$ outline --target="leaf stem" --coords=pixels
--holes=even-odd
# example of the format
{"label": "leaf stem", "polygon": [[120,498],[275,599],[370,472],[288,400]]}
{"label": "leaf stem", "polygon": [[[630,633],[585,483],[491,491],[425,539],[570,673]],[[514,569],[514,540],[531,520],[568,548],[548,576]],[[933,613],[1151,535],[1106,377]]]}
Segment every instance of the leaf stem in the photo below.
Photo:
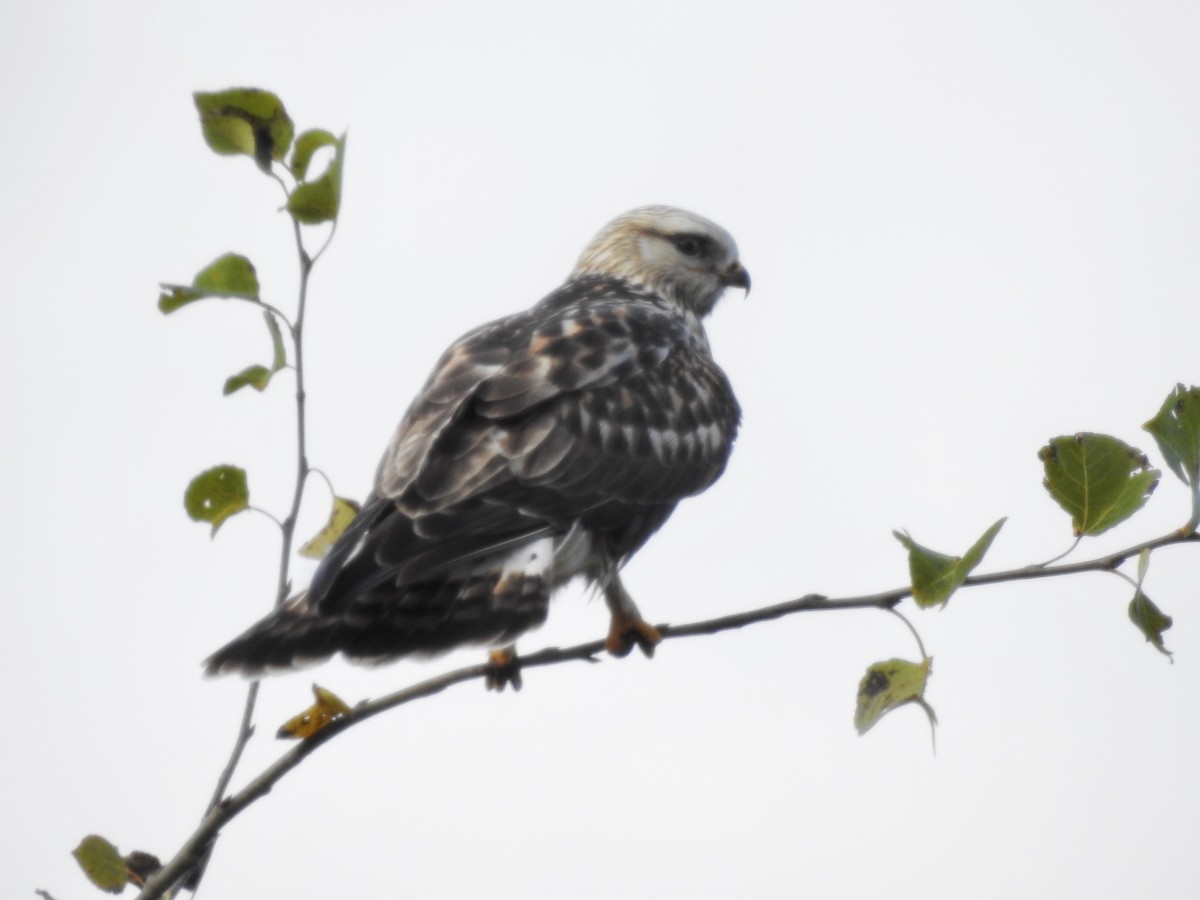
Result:
{"label": "leaf stem", "polygon": [[887,607],[886,611],[898,617],[907,627],[916,641],[920,655],[923,660],[929,658],[918,632],[909,619],[894,607]]}
{"label": "leaf stem", "polygon": [[284,312],[276,307],[260,299],[233,295],[229,295],[220,299],[234,300],[249,303],[257,307],[274,316],[287,327],[290,332],[294,329],[292,323]]}
{"label": "leaf stem", "polygon": [[336,233],[338,220],[335,218],[332,222],[329,232],[325,240],[317,251],[312,255],[311,262],[314,265],[319,260],[331,243]]}
{"label": "leaf stem", "polygon": [[264,509],[257,506],[249,505],[246,510],[261,514],[269,519],[282,529],[283,528],[283,524],[275,515]]}
{"label": "leaf stem", "polygon": [[310,467],[309,470],[310,474],[314,474],[319,476],[322,478],[326,485],[332,498],[336,498],[337,494],[330,478],[323,470],[317,467]]}
{"label": "leaf stem", "polygon": [[1131,585],[1136,590],[1140,590],[1140,586],[1138,582],[1132,578],[1126,573],[1116,569],[1112,569],[1110,573],[1122,579]]}
{"label": "leaf stem", "polygon": [[1063,552],[1041,564],[1044,567],[1049,566],[1063,559],[1074,551],[1081,543],[1083,535],[1079,534],[1075,539],[1071,545]]}

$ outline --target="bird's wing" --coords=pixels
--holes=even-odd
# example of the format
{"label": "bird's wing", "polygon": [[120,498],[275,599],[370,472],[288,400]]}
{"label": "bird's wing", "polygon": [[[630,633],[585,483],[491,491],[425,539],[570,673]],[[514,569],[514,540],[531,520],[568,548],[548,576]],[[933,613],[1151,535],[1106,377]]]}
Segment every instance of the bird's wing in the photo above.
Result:
{"label": "bird's wing", "polygon": [[529,312],[485,327],[464,337],[447,351],[401,424],[380,467],[375,494],[366,509],[375,518],[353,538],[354,548],[334,547],[341,573],[319,571],[316,586],[335,578],[352,593],[383,581],[412,582],[542,533],[566,531],[580,516],[593,515],[601,526],[630,532],[619,551],[632,552],[666,517],[677,501],[706,488],[723,471],[737,426],[738,410],[727,381],[679,316],[655,304],[622,297]]}
{"label": "bird's wing", "polygon": [[[627,296],[592,301],[586,306],[561,302],[572,298],[570,285],[527,312],[491,323],[466,335],[448,349],[398,427],[379,467],[375,492],[382,497],[401,498],[422,478],[427,486],[451,468],[461,482],[452,497],[419,492],[429,501],[445,496],[447,505],[470,496],[483,472],[471,472],[470,465],[494,458],[496,454],[476,453],[496,433],[493,424],[529,413],[537,404],[558,396],[604,385],[661,362],[672,347],[689,337],[679,318],[647,302],[631,303]],[[484,427],[469,427],[472,419],[482,419]]]}
{"label": "bird's wing", "polygon": [[[629,502],[677,500],[708,485],[692,485],[691,464],[723,463],[739,415],[727,381],[680,316],[651,302],[622,297],[568,306],[522,323],[474,334],[450,349],[401,426],[382,465],[376,491],[415,517],[434,515],[475,499],[496,499],[515,487],[536,487],[577,497],[599,488]],[[603,463],[604,482],[580,483]],[[679,476],[680,485],[662,483],[666,476]]]}

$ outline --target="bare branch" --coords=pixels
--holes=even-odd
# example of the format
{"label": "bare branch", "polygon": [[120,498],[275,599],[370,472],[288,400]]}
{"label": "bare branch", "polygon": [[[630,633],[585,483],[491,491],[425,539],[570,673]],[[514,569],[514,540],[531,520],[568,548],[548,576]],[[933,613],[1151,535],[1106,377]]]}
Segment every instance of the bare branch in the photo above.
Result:
{"label": "bare branch", "polygon": [[249,687],[238,733],[235,744],[228,761],[218,780],[206,812],[209,812],[217,806],[223,798],[246,745],[254,732],[254,727],[252,721],[253,712],[258,692],[259,682],[255,681]]}
{"label": "bare branch", "polygon": [[280,555],[279,578],[277,586],[276,607],[286,600],[289,584],[288,573],[295,526],[302,500],[309,469],[306,451],[306,395],[304,381],[303,348],[303,334],[309,277],[312,269],[312,262],[305,249],[299,223],[293,218],[292,223],[301,272],[296,320],[292,328],[296,390],[295,400],[296,406],[297,457],[295,485],[291,509],[284,521]]}
{"label": "bare branch", "polygon": [[[452,671],[356,706],[352,715],[338,720],[289,749],[241,790],[210,809],[203,821],[173,859],[147,882],[137,900],[155,900],[198,865],[224,825],[270,791],[279,780],[321,746],[361,722],[392,709],[440,693],[457,684],[487,678],[491,666],[483,663]],[[664,639],[711,635],[804,612],[876,608],[890,611],[913,592],[909,586],[879,593],[845,598],[832,598],[811,594],[783,603],[693,623],[656,625]],[[963,587],[1094,572],[1110,572],[1145,549],[1156,549],[1170,545],[1200,542],[1200,535],[1175,533],[1084,562],[1051,566],[1043,564],[969,577]],[[582,661],[595,663],[606,645],[602,639],[564,648],[548,648],[518,659],[522,669]]]}

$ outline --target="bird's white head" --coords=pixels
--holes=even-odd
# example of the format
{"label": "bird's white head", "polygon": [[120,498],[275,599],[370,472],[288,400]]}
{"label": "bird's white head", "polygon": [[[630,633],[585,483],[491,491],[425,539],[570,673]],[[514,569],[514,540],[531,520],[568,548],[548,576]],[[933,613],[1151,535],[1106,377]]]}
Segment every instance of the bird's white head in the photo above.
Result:
{"label": "bird's white head", "polygon": [[643,285],[684,310],[702,317],[708,314],[727,287],[738,287],[749,292],[750,276],[739,260],[736,243],[727,231],[705,217],[673,207],[657,205],[635,209],[613,220],[600,231],[583,252],[571,277],[602,275],[616,277]]}

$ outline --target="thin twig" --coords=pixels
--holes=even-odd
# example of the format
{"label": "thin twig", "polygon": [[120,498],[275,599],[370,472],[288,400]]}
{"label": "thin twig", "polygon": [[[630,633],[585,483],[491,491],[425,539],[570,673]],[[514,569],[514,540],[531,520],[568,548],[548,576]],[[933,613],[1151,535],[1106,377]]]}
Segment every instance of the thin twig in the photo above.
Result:
{"label": "thin twig", "polygon": [[[357,706],[352,715],[333,721],[329,726],[289,749],[242,789],[208,812],[200,825],[170,862],[147,882],[137,900],[154,900],[194,867],[223,826],[256,801],[270,792],[276,783],[322,745],[365,720],[420,699],[436,695],[457,684],[486,678],[492,668],[487,664],[479,664],[452,671]],[[664,639],[709,635],[804,612],[872,608],[890,610],[912,593],[910,586],[868,595],[844,598],[829,598],[813,594],[779,604],[693,623],[656,625]],[[968,578],[965,587],[1036,578],[1056,577],[1087,572],[1109,572],[1144,549],[1154,549],[1175,544],[1200,542],[1200,535],[1174,533],[1093,560],[1056,566],[1035,565]],[[578,661],[596,662],[605,645],[603,639],[564,648],[548,648],[518,659],[522,670]]]}
{"label": "thin twig", "polygon": [[280,605],[287,599],[289,564],[295,527],[309,470],[306,452],[306,396],[304,384],[303,345],[303,333],[309,276],[312,268],[312,262],[305,250],[299,223],[293,218],[292,222],[301,271],[296,321],[290,328],[293,340],[296,400],[297,460],[295,486],[291,508],[283,524],[283,538],[281,542],[279,576],[277,587],[276,606]]}
{"label": "thin twig", "polygon": [[226,765],[218,781],[206,811],[206,814],[216,807],[223,798],[247,743],[254,731],[252,716],[260,682],[256,681],[249,685],[247,698],[238,732],[237,740]]}
{"label": "thin twig", "polygon": [[970,586],[1073,574],[1091,571],[1109,571],[1113,570],[1130,558],[1139,554],[1144,549],[1154,550],[1169,545],[1196,542],[1200,541],[1200,534],[1173,532],[1169,534],[1102,557],[1087,561],[1049,566],[1041,564],[989,574],[971,576],[966,579],[965,586]]}
{"label": "thin twig", "polygon": [[[275,308],[260,301],[254,301],[269,311],[285,324],[292,338],[296,387],[297,458],[295,484],[290,512],[282,522],[261,510],[278,524],[281,530],[281,542],[275,607],[279,606],[286,600],[290,585],[290,561],[295,529],[309,471],[306,453],[306,428],[303,356],[303,332],[308,282],[313,262],[306,252],[299,223],[292,217],[294,234],[301,272],[296,317],[294,323]],[[259,686],[257,681],[249,685],[244,703],[242,716],[234,747],[218,781],[201,825],[210,819],[223,798],[244,751],[254,732],[253,718]],[[187,887],[194,892],[198,886],[211,855],[215,835],[214,831],[210,838],[198,846],[182,875],[187,875]],[[276,173],[275,178],[287,193],[287,186]],[[146,886],[158,880],[156,875]]]}
{"label": "thin twig", "polygon": [[[234,746],[226,764],[218,780],[205,812],[205,818],[220,804],[230,783],[246,747],[254,732],[253,718],[260,682],[256,681],[248,686],[241,719]],[[210,843],[202,848],[190,870],[185,873],[187,877],[186,887],[195,893],[207,867],[214,845]]]}

